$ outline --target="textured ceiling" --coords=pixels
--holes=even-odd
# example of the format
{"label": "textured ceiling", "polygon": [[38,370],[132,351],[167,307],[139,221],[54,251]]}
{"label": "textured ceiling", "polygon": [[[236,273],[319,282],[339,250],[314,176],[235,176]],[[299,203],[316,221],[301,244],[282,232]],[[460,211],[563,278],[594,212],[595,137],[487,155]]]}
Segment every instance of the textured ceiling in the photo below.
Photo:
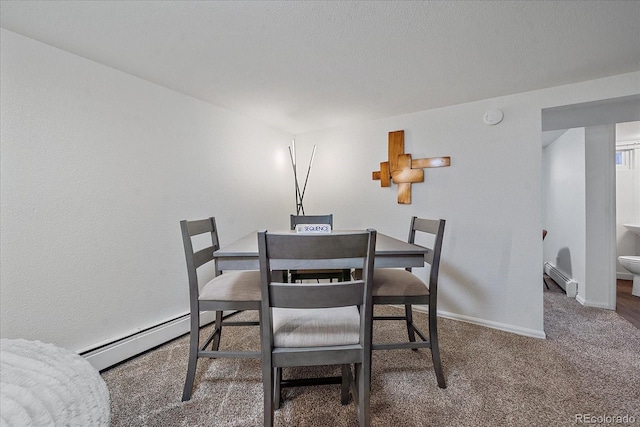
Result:
{"label": "textured ceiling", "polygon": [[1,0],[0,21],[2,27],[169,88],[256,119],[286,131],[297,134],[357,121],[391,116],[640,70],[640,1],[408,1],[404,2],[366,1],[22,1]]}

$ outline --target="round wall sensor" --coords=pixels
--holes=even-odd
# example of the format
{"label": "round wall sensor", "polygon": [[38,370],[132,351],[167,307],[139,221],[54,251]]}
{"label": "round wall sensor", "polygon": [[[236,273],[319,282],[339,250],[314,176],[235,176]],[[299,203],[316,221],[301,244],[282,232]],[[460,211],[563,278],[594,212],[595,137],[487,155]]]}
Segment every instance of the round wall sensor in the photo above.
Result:
{"label": "round wall sensor", "polygon": [[487,111],[484,115],[483,119],[485,124],[490,125],[495,125],[499,123],[503,120],[504,115],[502,111],[499,109],[492,109]]}

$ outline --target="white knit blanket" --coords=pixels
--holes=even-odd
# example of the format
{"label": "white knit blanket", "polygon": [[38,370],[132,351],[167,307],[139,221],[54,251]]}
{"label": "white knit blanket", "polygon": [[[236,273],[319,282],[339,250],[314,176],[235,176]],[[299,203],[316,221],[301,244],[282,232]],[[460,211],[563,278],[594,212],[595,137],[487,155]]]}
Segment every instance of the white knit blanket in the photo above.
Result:
{"label": "white knit blanket", "polygon": [[87,361],[77,354],[51,344],[20,339],[0,339],[0,418],[2,427],[51,426],[108,426],[110,419],[109,393],[105,383],[95,368]]}

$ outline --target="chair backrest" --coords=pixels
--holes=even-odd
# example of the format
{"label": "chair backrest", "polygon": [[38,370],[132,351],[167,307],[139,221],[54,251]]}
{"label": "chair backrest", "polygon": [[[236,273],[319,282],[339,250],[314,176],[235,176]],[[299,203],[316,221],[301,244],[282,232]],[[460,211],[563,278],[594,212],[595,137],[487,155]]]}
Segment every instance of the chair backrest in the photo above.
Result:
{"label": "chair backrest", "polygon": [[[198,276],[197,272],[198,268],[210,262],[214,259],[213,253],[220,248],[218,233],[214,216],[206,219],[192,221],[182,220],[180,224],[185,254],[189,283],[190,301],[192,308],[197,307],[199,293]],[[195,251],[192,237],[209,233],[211,244]],[[221,273],[215,268],[215,275],[217,276]]]}
{"label": "chair backrest", "polygon": [[437,296],[437,287],[440,261],[443,239],[445,224],[446,220],[442,219],[436,220],[419,218],[414,215],[411,220],[408,243],[415,243],[416,232],[426,233],[433,236],[433,242],[432,247],[428,248],[428,251],[425,255],[425,262],[430,264],[429,287],[430,293],[434,301]]}
{"label": "chair backrest", "polygon": [[290,214],[290,229],[294,230],[297,224],[329,224],[333,229],[333,214],[321,215],[298,215]]}
{"label": "chair backrest", "polygon": [[[371,315],[372,311],[371,298],[373,266],[375,250],[376,231],[371,229],[363,232],[344,232],[325,234],[303,234],[258,232],[258,241],[261,281],[263,313],[268,313],[272,307],[289,308],[322,308],[358,305]],[[360,268],[364,271],[361,280],[347,282],[302,284],[298,283],[281,283],[272,281],[272,270],[307,269],[310,268]],[[264,329],[271,330],[271,322],[262,324]],[[366,326],[363,319],[362,328]]]}

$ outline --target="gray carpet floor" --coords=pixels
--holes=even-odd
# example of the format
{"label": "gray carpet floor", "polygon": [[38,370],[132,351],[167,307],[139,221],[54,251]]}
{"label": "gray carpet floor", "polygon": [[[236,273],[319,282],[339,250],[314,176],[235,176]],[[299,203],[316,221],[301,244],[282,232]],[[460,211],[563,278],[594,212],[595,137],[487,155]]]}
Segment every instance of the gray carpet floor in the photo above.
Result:
{"label": "gray carpet floor", "polygon": [[[439,332],[447,389],[438,389],[429,351],[398,350],[374,352],[373,361],[371,406],[373,426],[525,426],[640,425],[640,331],[613,311],[585,307],[561,293],[545,291],[545,340],[525,337],[459,321],[439,319]],[[260,362],[255,360],[199,360],[192,400],[185,402],[180,401],[186,368],[188,345],[187,337],[183,337],[101,373],[110,391],[112,426],[260,426],[262,422],[262,392]],[[327,427],[358,426],[354,405],[341,405],[338,385],[283,389],[283,406],[276,413],[276,426],[309,426]],[[259,349],[258,328],[236,328],[223,339],[223,346]],[[375,322],[374,339],[380,341],[404,337],[405,333],[400,322]],[[285,370],[285,378],[338,373],[334,367]],[[426,325],[426,316],[419,314],[418,321]],[[387,313],[395,308],[383,308]]]}

